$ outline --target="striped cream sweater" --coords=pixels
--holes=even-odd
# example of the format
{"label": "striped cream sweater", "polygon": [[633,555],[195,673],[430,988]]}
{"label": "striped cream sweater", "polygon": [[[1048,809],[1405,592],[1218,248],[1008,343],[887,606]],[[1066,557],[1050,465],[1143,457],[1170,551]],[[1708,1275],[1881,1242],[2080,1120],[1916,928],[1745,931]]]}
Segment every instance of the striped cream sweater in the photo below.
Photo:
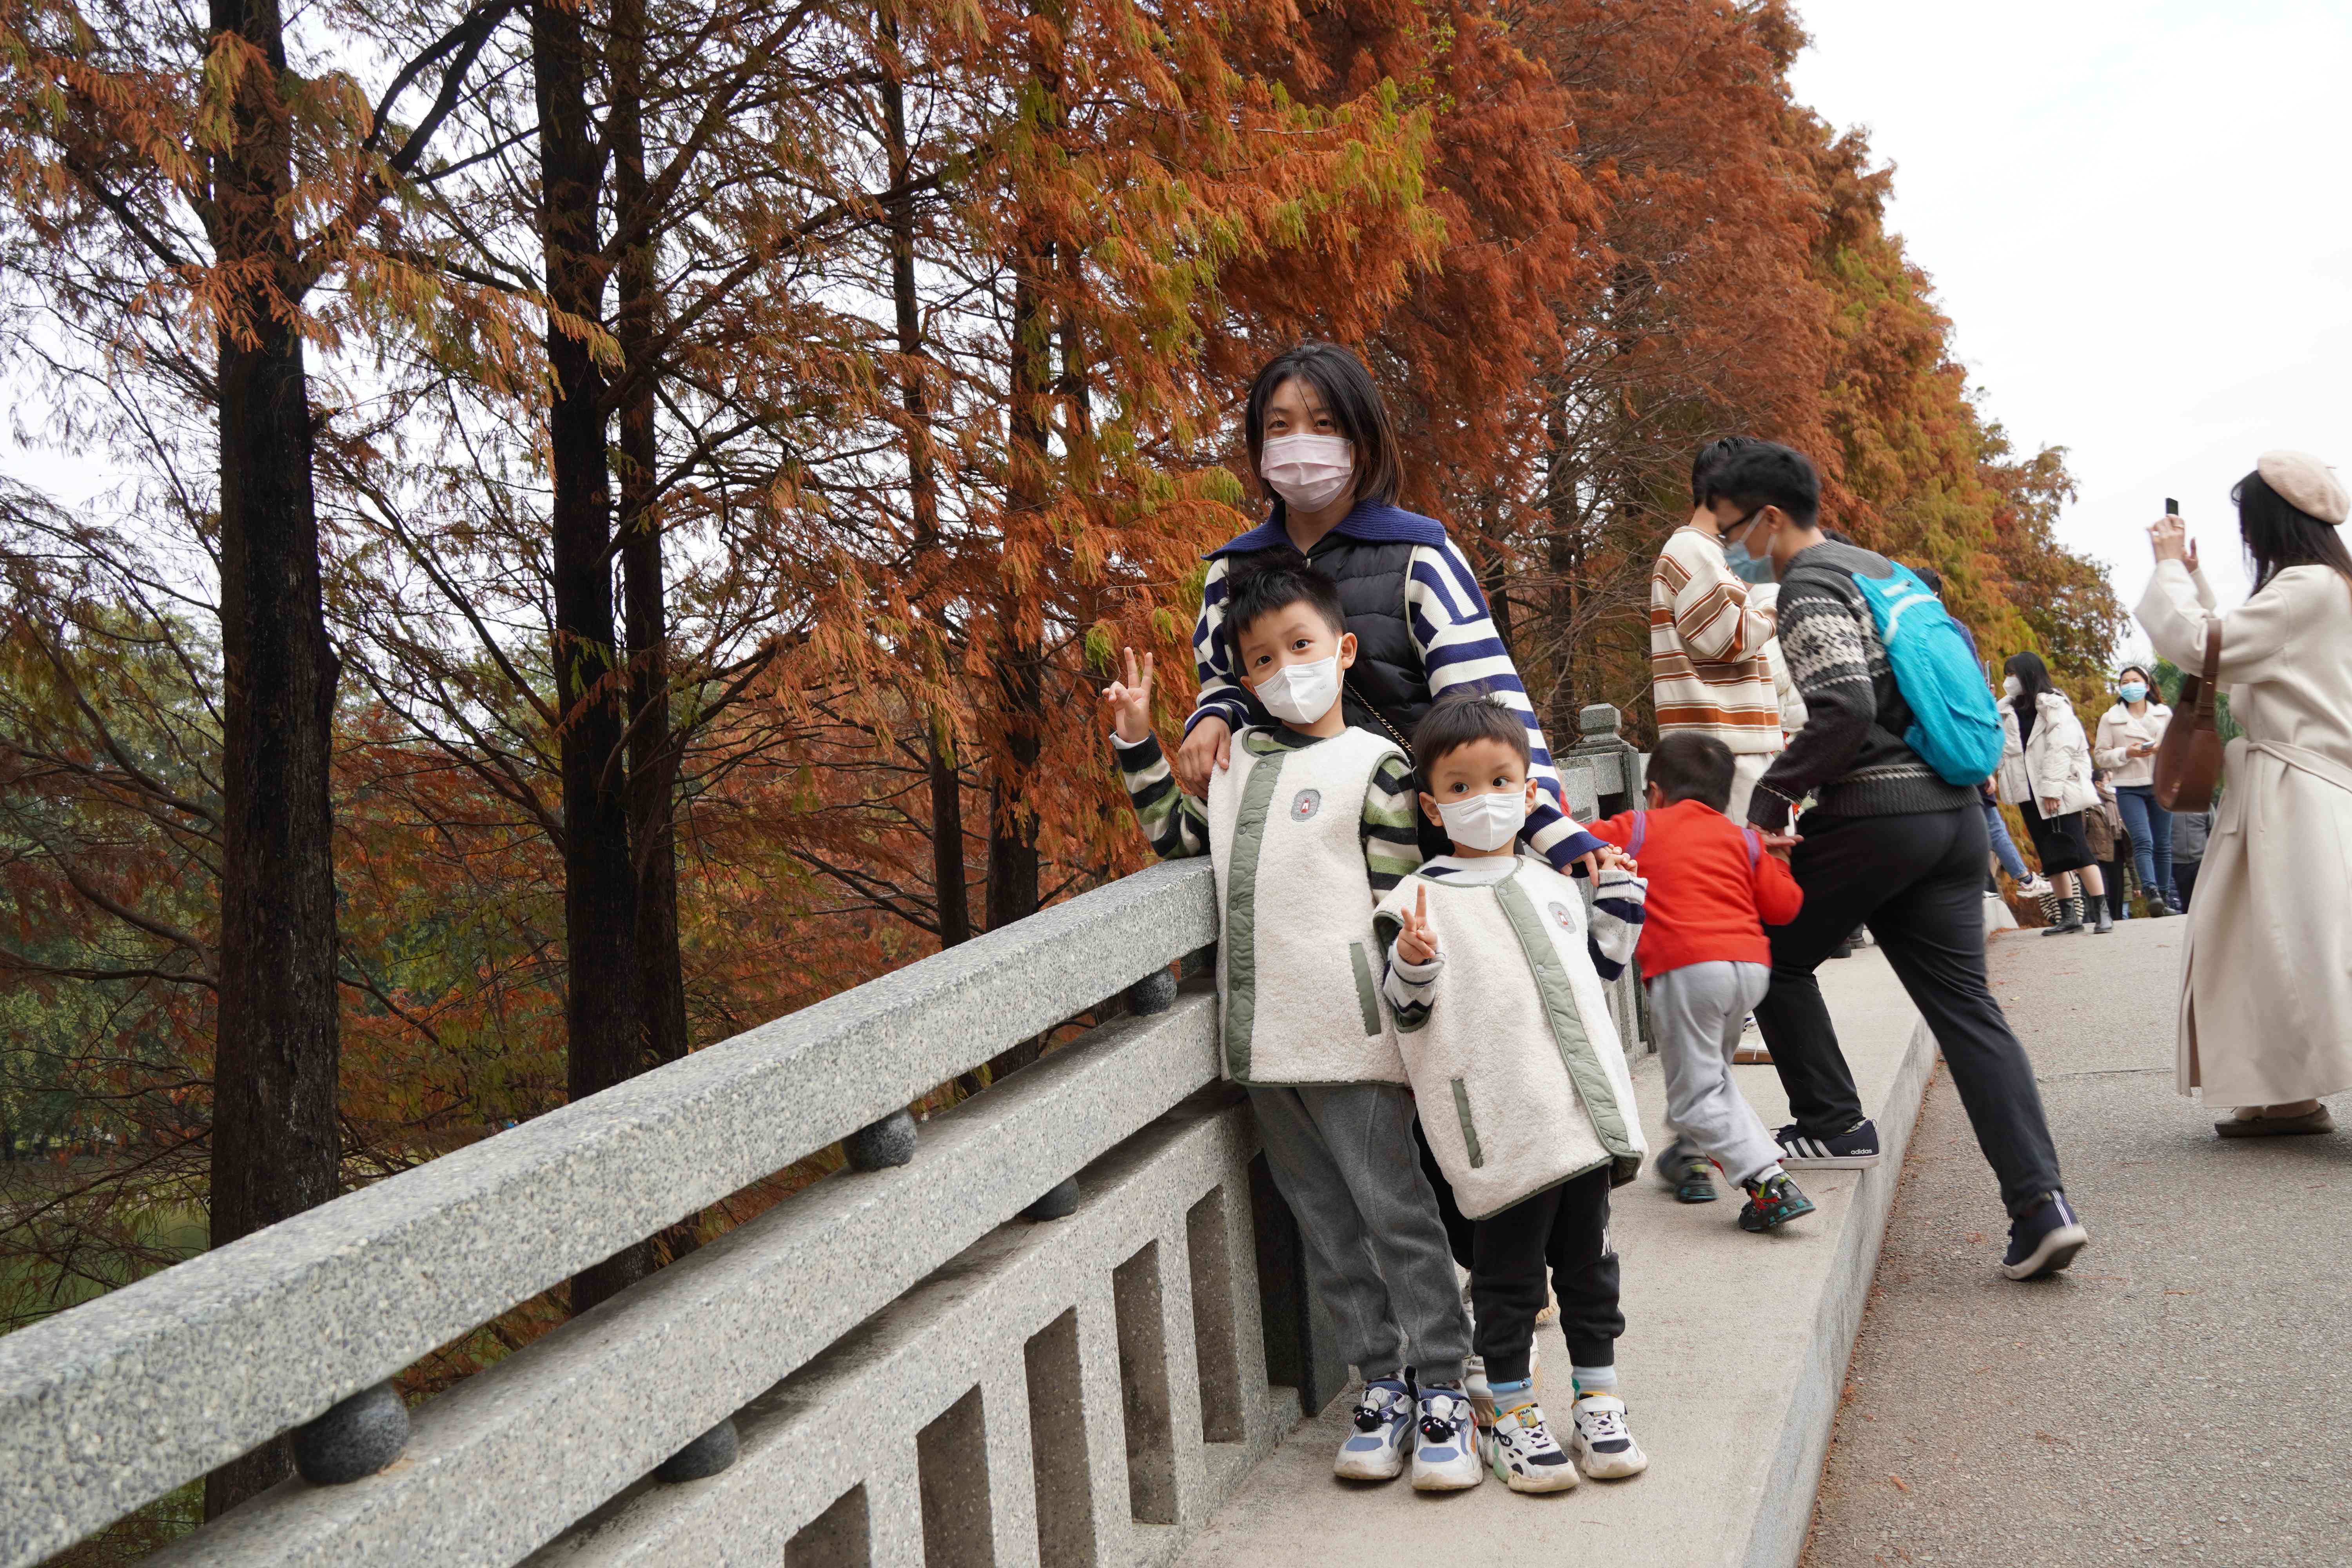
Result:
{"label": "striped cream sweater", "polygon": [[1780,751],[1783,742],[1780,707],[1768,647],[1772,626],[1747,605],[1747,584],[1730,572],[1720,540],[1687,525],[1671,535],[1653,569],[1650,613],[1654,700],[1659,734],[1692,730],[1721,739],[1735,754],[1768,754]]}

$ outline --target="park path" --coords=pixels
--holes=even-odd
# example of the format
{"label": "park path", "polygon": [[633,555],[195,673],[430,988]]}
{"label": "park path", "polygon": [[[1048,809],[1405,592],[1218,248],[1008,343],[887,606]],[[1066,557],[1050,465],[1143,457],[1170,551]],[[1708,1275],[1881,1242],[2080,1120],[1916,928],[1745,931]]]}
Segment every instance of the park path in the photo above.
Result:
{"label": "park path", "polygon": [[[1929,1563],[2295,1565],[2352,1564],[2352,1135],[2221,1142],[2211,1133],[2211,1112],[2173,1092],[2174,1015],[2184,921],[2126,921],[2110,937],[2005,934],[1992,945],[1993,984],[2037,1068],[2068,1184],[2095,1239],[2066,1277],[2025,1287],[2001,1280],[1990,1263],[2005,1237],[2005,1219],[1947,1074],[1936,1073],[1913,1139],[1855,1348],[1804,1560],[1805,1568]],[[2352,1128],[2352,1094],[2331,1107]]]}

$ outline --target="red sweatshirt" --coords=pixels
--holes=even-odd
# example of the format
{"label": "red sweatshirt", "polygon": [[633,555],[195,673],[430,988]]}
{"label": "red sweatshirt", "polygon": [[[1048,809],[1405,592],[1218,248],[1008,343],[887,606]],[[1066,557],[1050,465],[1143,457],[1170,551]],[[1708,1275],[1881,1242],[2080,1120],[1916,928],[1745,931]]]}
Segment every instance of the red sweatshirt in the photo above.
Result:
{"label": "red sweatshirt", "polygon": [[[1769,853],[1753,853],[1749,834],[1721,813],[1699,802],[1685,800],[1651,812],[1622,814],[1588,829],[1605,842],[1633,852],[1649,889],[1637,957],[1644,980],[1690,964],[1716,961],[1770,963],[1770,949],[1762,925],[1788,923],[1801,908],[1802,894],[1784,863]],[[1637,819],[1643,826],[1638,847],[1633,845]]]}

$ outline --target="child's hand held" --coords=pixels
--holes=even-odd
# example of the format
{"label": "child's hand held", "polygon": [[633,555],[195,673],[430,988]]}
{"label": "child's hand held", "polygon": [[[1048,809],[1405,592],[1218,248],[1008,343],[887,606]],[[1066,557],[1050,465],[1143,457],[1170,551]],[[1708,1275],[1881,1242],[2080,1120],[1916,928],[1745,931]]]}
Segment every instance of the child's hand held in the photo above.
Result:
{"label": "child's hand held", "polygon": [[1426,886],[1416,889],[1415,908],[1401,912],[1401,929],[1394,946],[1398,958],[1415,966],[1427,964],[1436,957],[1438,950],[1435,933],[1429,921],[1426,905]]}
{"label": "child's hand held", "polygon": [[1123,649],[1125,681],[1115,681],[1103,689],[1102,696],[1111,710],[1115,730],[1121,742],[1134,745],[1150,733],[1151,701],[1154,655],[1146,652],[1139,668],[1133,648]]}

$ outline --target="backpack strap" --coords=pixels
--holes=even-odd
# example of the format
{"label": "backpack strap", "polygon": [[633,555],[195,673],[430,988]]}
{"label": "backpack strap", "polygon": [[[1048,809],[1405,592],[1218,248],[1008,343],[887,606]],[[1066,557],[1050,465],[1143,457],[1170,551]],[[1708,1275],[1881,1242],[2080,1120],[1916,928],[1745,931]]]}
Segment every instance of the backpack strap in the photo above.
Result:
{"label": "backpack strap", "polygon": [[1638,810],[1632,814],[1633,819],[1625,853],[1638,858],[1645,835],[1647,811]]}
{"label": "backpack strap", "polygon": [[1744,827],[1741,832],[1747,843],[1751,873],[1759,866],[1762,854],[1760,837],[1753,827]]}

